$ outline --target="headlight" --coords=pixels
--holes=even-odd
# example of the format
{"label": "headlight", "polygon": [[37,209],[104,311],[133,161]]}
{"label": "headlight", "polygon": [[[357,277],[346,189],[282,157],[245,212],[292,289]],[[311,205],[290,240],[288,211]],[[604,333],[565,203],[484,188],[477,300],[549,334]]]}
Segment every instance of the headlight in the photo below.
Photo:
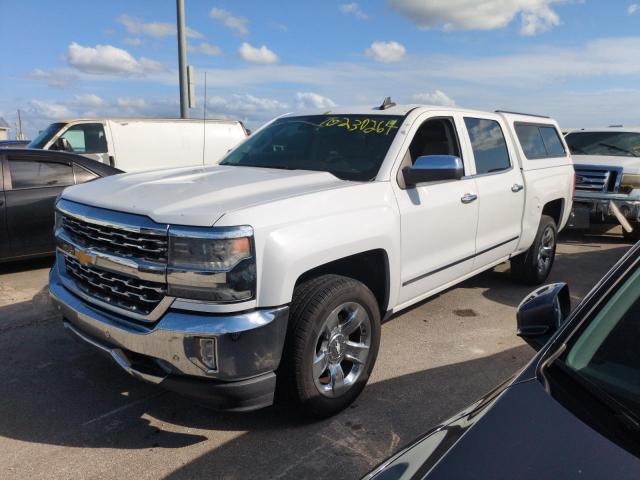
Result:
{"label": "headlight", "polygon": [[254,297],[256,280],[253,238],[253,230],[249,226],[213,228],[169,227],[169,260],[167,277],[169,294],[177,297],[224,303],[236,302],[249,300]]}
{"label": "headlight", "polygon": [[640,174],[623,174],[622,177],[619,190],[624,193],[628,193],[635,189],[640,189]]}

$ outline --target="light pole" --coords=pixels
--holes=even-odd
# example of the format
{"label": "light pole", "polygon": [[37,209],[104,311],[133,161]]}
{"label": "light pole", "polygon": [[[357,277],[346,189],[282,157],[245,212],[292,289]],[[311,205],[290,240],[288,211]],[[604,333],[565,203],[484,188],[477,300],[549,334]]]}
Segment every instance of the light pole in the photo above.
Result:
{"label": "light pole", "polygon": [[177,14],[178,56],[179,54],[179,74],[180,96],[180,114],[181,118],[189,118],[188,103],[187,66],[186,61],[186,38],[185,34],[186,30],[185,26],[184,7],[184,0],[176,0]]}

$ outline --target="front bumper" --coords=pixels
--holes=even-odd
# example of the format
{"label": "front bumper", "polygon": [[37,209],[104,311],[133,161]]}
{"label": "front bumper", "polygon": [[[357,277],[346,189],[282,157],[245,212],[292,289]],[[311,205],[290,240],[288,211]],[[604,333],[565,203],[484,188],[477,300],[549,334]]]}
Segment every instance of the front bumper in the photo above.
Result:
{"label": "front bumper", "polygon": [[578,190],[573,200],[573,206],[568,226],[573,228],[588,229],[591,224],[612,224],[622,223],[624,228],[625,220],[632,225],[640,222],[640,198],[624,194],[579,192]]}
{"label": "front bumper", "polygon": [[[76,337],[112,358],[123,370],[135,377],[201,400],[216,408],[228,410],[250,410],[270,405],[273,401],[275,386],[275,371],[279,365],[287,326],[288,306],[236,314],[216,315],[174,310],[169,309],[154,325],[142,325],[93,306],[82,300],[63,285],[55,264],[48,279],[51,297],[63,316],[65,328]],[[203,363],[199,347],[201,339],[214,341],[215,349],[215,368],[210,368]]]}

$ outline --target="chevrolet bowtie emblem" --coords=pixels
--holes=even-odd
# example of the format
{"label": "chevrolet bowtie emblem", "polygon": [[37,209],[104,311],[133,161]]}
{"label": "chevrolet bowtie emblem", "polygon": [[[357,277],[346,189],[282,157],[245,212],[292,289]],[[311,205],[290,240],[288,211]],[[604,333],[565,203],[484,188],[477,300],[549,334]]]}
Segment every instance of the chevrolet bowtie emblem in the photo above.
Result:
{"label": "chevrolet bowtie emblem", "polygon": [[81,265],[91,265],[95,264],[96,258],[96,256],[88,252],[87,252],[80,250],[76,250],[75,255],[75,257]]}

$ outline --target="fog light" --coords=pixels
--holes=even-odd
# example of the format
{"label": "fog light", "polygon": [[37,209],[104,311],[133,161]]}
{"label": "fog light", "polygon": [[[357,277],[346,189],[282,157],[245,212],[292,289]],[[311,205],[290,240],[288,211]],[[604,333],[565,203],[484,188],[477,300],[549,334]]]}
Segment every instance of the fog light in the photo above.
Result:
{"label": "fog light", "polygon": [[200,349],[199,356],[203,364],[208,368],[213,371],[217,370],[217,359],[216,338],[199,338],[199,347]]}

